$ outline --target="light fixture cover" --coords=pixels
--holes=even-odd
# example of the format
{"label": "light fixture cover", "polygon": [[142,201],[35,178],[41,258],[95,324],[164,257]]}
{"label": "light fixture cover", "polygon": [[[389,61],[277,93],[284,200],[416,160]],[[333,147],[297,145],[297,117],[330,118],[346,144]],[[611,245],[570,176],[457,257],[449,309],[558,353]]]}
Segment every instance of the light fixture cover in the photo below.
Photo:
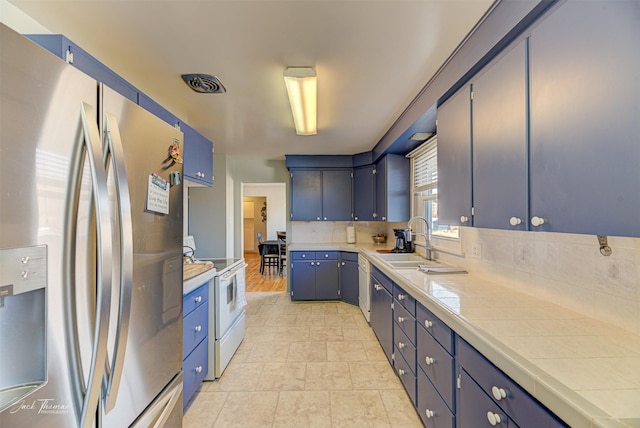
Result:
{"label": "light fixture cover", "polygon": [[297,135],[317,135],[317,77],[316,73],[313,69],[306,67],[290,67],[284,70],[284,79],[287,90]]}
{"label": "light fixture cover", "polygon": [[410,138],[410,140],[417,141],[425,141],[435,134],[431,133],[433,132],[418,132],[413,134]]}

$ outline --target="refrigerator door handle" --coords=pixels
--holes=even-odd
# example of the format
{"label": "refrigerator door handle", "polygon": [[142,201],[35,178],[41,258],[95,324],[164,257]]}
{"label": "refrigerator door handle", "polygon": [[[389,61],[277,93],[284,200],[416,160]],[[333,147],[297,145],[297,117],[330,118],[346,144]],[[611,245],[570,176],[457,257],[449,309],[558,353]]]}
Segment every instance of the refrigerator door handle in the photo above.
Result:
{"label": "refrigerator door handle", "polygon": [[127,343],[128,339],[133,283],[133,227],[131,211],[130,194],[125,164],[124,152],[117,119],[114,115],[107,113],[105,117],[105,129],[104,154],[105,168],[111,162],[116,189],[116,201],[118,210],[119,228],[120,267],[119,288],[119,306],[113,360],[110,366],[107,358],[107,368],[103,382],[103,403],[106,414],[115,407],[123,371]]}
{"label": "refrigerator door handle", "polygon": [[[67,314],[67,333],[74,339],[69,342],[73,377],[71,381],[75,386],[77,404],[81,406],[78,425],[84,428],[92,427],[100,398],[102,375],[107,359],[107,345],[111,298],[112,262],[111,227],[106,175],[102,162],[100,141],[94,106],[82,102],[80,111],[81,115],[81,123],[70,166],[71,172],[65,207],[64,265],[63,269]],[[76,301],[76,244],[79,216],[79,205],[85,158],[89,161],[92,206],[95,216],[96,246],[96,290],[86,290],[90,294],[95,292],[95,318],[93,322],[93,332],[90,365],[86,385],[80,356],[78,313]]]}

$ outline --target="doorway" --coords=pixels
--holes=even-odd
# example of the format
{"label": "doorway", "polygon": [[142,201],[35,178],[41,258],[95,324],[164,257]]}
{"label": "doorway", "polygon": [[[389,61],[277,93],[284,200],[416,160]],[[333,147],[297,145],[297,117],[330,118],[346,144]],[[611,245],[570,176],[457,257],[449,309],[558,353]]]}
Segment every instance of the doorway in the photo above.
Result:
{"label": "doorway", "polygon": [[247,292],[258,291],[286,291],[286,278],[284,274],[278,275],[276,270],[265,270],[264,274],[260,274],[260,256],[258,249],[257,233],[261,232],[264,240],[276,240],[278,231],[286,231],[286,220],[287,216],[286,207],[286,183],[242,183],[242,235],[243,253],[245,260],[248,265],[247,269],[246,288]]}

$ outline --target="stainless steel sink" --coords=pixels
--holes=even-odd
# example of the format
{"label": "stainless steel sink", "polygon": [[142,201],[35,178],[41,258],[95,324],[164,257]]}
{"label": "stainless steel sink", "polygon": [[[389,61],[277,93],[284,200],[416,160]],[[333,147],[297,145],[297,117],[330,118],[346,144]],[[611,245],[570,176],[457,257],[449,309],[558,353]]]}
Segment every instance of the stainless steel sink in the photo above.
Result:
{"label": "stainless steel sink", "polygon": [[414,253],[388,253],[386,254],[378,254],[378,257],[385,261],[389,262],[410,261],[414,261],[427,262],[427,260],[421,256]]}

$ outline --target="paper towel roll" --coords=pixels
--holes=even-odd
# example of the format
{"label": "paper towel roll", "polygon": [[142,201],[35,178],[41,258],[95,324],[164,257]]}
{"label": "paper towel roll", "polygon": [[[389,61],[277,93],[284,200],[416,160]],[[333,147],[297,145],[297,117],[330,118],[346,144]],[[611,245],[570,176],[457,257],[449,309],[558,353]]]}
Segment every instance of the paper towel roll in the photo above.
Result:
{"label": "paper towel roll", "polygon": [[347,226],[347,230],[346,228],[347,234],[347,243],[356,243],[356,239],[355,228],[354,226]]}

